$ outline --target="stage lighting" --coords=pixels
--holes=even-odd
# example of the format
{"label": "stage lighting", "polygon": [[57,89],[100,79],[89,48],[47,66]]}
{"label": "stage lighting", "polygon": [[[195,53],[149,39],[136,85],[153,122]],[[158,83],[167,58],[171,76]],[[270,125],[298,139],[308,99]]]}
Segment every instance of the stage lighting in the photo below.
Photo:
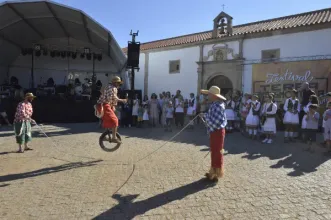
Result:
{"label": "stage lighting", "polygon": [[50,55],[53,59],[55,56],[55,51],[51,51],[50,54]]}
{"label": "stage lighting", "polygon": [[34,46],[34,50],[36,51],[40,51],[41,49],[41,45],[37,44]]}
{"label": "stage lighting", "polygon": [[23,56],[26,56],[28,52],[27,53],[27,49],[22,49],[21,53],[22,53]]}
{"label": "stage lighting", "polygon": [[64,58],[66,57],[66,52],[62,51],[61,53],[61,57]]}
{"label": "stage lighting", "polygon": [[84,59],[85,57],[84,53],[81,53],[80,55],[81,59]]}
{"label": "stage lighting", "polygon": [[72,59],[76,59],[77,55],[77,52],[73,52],[75,53],[72,53]]}
{"label": "stage lighting", "polygon": [[43,51],[43,55],[46,56],[48,55],[48,52],[45,48]]}
{"label": "stage lighting", "polygon": [[90,54],[90,48],[84,48],[84,53],[86,54]]}
{"label": "stage lighting", "polygon": [[102,59],[102,54],[99,54],[97,57],[98,61],[101,61]]}
{"label": "stage lighting", "polygon": [[87,54],[86,56],[87,60],[91,60],[92,57],[91,54]]}

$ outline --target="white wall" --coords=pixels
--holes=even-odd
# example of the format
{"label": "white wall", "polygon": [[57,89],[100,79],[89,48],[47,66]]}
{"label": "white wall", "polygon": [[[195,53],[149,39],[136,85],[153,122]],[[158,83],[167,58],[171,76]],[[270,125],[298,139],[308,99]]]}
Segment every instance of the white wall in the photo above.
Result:
{"label": "white wall", "polygon": [[[148,93],[149,97],[152,93],[158,94],[164,91],[169,91],[174,94],[176,90],[181,89],[183,97],[189,97],[190,92],[196,93],[197,89],[197,84],[198,76],[197,69],[198,65],[195,63],[199,61],[200,48],[196,46],[196,47],[185,48],[176,50],[170,50],[158,52],[153,52],[149,54],[149,63],[148,86]],[[180,60],[180,73],[173,74],[169,74],[169,60]]]}
{"label": "white wall", "polygon": [[[322,55],[327,55],[331,54],[331,45],[330,41],[331,37],[331,29],[324,29],[315,31],[295,33],[296,34],[279,35],[263,38],[248,39],[244,40],[243,45],[243,55],[247,63],[250,63],[250,60],[257,59],[261,59],[261,51],[271,49],[280,49],[280,58],[293,57],[307,56]],[[245,65],[244,68],[243,85],[244,83],[244,92],[252,92],[252,65]]]}
{"label": "white wall", "polygon": [[141,90],[143,94],[144,90],[144,83],[145,67],[145,54],[143,53],[140,54],[139,63],[139,69],[140,67],[139,73],[136,69],[135,72],[135,90]]}

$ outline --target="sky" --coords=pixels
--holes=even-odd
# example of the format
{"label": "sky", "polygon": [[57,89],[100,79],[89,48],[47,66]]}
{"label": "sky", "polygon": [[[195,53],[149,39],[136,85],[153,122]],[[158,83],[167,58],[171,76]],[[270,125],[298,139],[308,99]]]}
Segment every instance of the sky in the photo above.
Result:
{"label": "sky", "polygon": [[141,43],[205,31],[213,29],[213,20],[223,9],[222,5],[224,4],[224,11],[233,17],[233,25],[237,25],[252,22],[284,16],[326,8],[331,8],[331,0],[278,0],[274,1],[258,0],[204,0],[200,1],[194,0],[167,0],[165,1],[157,0],[61,0],[53,0],[53,1],[73,7],[82,10],[110,31],[113,35],[121,47],[126,47],[128,41],[132,39],[129,34],[131,29],[135,31],[139,30],[139,36],[135,39]]}

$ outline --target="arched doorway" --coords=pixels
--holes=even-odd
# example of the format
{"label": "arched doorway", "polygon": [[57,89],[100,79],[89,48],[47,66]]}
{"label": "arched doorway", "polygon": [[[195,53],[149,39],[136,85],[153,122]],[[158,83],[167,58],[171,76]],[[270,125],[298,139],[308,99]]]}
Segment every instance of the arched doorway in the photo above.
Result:
{"label": "arched doorway", "polygon": [[219,86],[217,87],[221,88],[221,94],[224,95],[233,90],[233,86],[231,80],[227,77],[222,75],[218,75],[210,79],[207,84],[207,89],[208,89],[212,86]]}

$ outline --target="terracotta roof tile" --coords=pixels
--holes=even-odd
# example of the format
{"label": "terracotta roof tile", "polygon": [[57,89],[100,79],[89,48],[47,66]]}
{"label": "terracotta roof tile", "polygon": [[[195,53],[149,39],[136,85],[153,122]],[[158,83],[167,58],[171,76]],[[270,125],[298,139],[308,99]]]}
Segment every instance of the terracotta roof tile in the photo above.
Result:
{"label": "terracotta roof tile", "polygon": [[[298,14],[283,17],[260,21],[256,22],[233,26],[233,32],[232,36],[243,35],[243,34],[263,32],[284,29],[292,28],[331,22],[331,8],[325,9]],[[204,41],[212,38],[212,31],[207,31],[203,32],[197,33],[181,36],[160,40],[144,43],[140,47],[141,51],[172,46]],[[123,52],[126,53],[127,52],[127,48],[122,48]],[[219,35],[220,39],[226,35]]]}

